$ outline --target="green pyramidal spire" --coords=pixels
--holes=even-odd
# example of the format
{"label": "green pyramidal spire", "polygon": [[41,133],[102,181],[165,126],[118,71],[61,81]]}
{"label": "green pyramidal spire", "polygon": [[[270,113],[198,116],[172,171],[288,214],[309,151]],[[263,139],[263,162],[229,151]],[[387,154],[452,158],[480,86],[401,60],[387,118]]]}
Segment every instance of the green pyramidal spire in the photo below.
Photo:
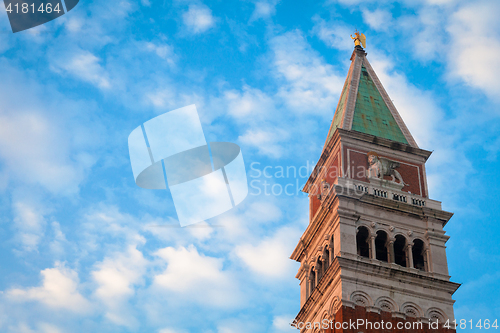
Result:
{"label": "green pyramidal spire", "polygon": [[329,132],[326,143],[327,144],[337,128],[356,131],[388,139],[397,142],[410,145],[414,147],[418,147],[402,119],[366,58],[366,54],[360,46],[357,45],[351,57],[351,64]]}
{"label": "green pyramidal spire", "polygon": [[407,144],[409,144],[390,111],[369,75],[365,67],[362,65],[353,119],[352,126],[352,130],[385,138]]}

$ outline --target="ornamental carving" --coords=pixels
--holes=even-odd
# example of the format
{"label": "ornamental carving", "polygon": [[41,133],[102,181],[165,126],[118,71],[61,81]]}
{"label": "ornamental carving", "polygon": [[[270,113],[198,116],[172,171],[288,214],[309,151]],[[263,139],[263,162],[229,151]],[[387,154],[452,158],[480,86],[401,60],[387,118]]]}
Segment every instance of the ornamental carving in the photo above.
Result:
{"label": "ornamental carving", "polygon": [[378,298],[375,304],[375,306],[380,308],[382,311],[393,312],[398,310],[398,306],[396,302],[392,299],[388,297],[383,296],[379,298]]}
{"label": "ornamental carving", "polygon": [[330,184],[326,181],[323,179],[320,185],[320,192],[317,196],[318,199],[321,200],[322,200],[327,197],[328,193],[330,189]]}
{"label": "ornamental carving", "polygon": [[367,307],[365,306],[370,306],[373,304],[369,295],[363,292],[359,291],[356,291],[352,293],[351,297],[351,301],[356,305],[362,306]]}
{"label": "ornamental carving", "polygon": [[424,316],[420,308],[416,304],[408,302],[408,303],[403,304],[401,307],[401,312],[402,312],[407,315],[405,316],[417,318]]}
{"label": "ornamental carving", "polygon": [[386,176],[392,176],[392,182],[396,183],[396,178],[399,182],[399,184],[406,186],[409,184],[405,183],[400,173],[395,169],[400,166],[400,162],[393,161],[385,158],[381,158],[377,153],[373,152],[369,152],[367,155],[369,168],[368,169],[368,178],[377,178],[382,180]]}

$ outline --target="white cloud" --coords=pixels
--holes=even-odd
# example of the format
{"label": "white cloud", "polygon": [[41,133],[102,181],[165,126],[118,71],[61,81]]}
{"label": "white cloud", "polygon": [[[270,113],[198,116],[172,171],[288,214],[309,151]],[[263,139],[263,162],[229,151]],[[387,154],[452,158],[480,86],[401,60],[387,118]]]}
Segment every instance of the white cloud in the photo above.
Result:
{"label": "white cloud", "polygon": [[[367,47],[370,53],[377,43],[382,43],[386,40],[394,40],[394,33],[398,34],[397,43],[403,48],[409,48],[413,51],[412,56],[422,61],[435,60],[445,51],[448,43],[447,36],[443,31],[449,15],[450,8],[436,6],[410,0],[406,1],[407,9],[412,9],[413,14],[405,14],[393,17],[390,7],[387,3],[378,1],[376,9],[370,10],[365,7],[357,6],[358,2],[368,2],[372,0],[361,0],[359,1],[345,1],[346,4],[360,10],[364,21],[371,29],[383,33],[379,34],[371,34],[367,31],[360,31],[367,35]],[[341,50],[349,51],[353,49],[353,41],[349,36],[354,34],[354,27],[348,27],[342,21],[334,20],[327,22],[318,16],[314,16],[313,20],[315,24],[312,31],[328,46]]]}
{"label": "white cloud", "polygon": [[31,203],[18,201],[13,204],[14,214],[14,224],[18,232],[21,244],[24,250],[29,251],[37,250],[40,241],[44,234],[46,223],[45,219],[43,215],[43,210]]}
{"label": "white cloud", "polygon": [[327,0],[326,3],[329,4],[336,3],[336,2],[350,6],[357,5],[361,3],[370,3],[375,2],[382,3],[386,0]]}
{"label": "white cloud", "polygon": [[279,332],[288,332],[292,330],[296,332],[296,328],[295,328],[290,325],[293,320],[296,316],[288,315],[281,315],[279,316],[275,316],[273,319],[273,328]]}
{"label": "white cloud", "polygon": [[[246,243],[253,244],[257,243],[269,235],[270,230],[275,227],[280,222],[283,215],[277,203],[283,200],[269,195],[264,198],[250,194],[243,204],[232,211],[217,217],[217,224],[224,227],[217,230],[217,234],[213,237],[214,241],[220,237],[225,241],[215,244],[211,244],[212,247],[216,246],[217,250],[234,253],[234,247]],[[263,166],[257,166],[254,168],[262,170]],[[257,180],[270,180],[265,178],[261,178]],[[255,170],[249,173],[256,175]]]}
{"label": "white cloud", "polygon": [[[130,34],[127,29],[130,23],[129,15],[140,9],[139,1],[121,0],[110,0],[100,3],[89,3],[85,11],[78,10],[71,12],[71,15],[65,15],[59,18],[56,24],[65,24],[67,30],[63,30],[59,37],[65,41],[56,41],[53,46],[61,42],[65,50],[73,43],[87,47],[91,49],[95,47],[101,48],[106,45],[115,42],[124,36],[128,37]],[[141,0],[143,6],[147,6],[147,4],[151,0]]]}
{"label": "white cloud", "polygon": [[[60,192],[65,193],[77,191],[78,185],[83,179],[84,171],[93,164],[92,158],[87,161],[89,155],[80,153],[76,156],[70,152],[71,142],[60,126],[60,122],[53,121],[35,110],[27,112],[21,108],[15,113],[11,113],[0,107],[0,156],[9,170],[9,174],[24,183],[36,183],[41,185],[52,192]],[[72,154],[75,160],[71,160]]]}
{"label": "white cloud", "polygon": [[255,321],[243,321],[236,319],[231,319],[217,324],[217,333],[245,333],[258,332],[260,327],[258,325]]}
{"label": "white cloud", "polygon": [[158,90],[154,92],[150,92],[146,94],[146,97],[154,106],[162,108],[163,107],[173,107],[173,103],[176,99],[176,92],[174,88],[170,88],[164,88],[160,90]]}
{"label": "white cloud", "polygon": [[64,255],[64,246],[68,243],[64,233],[62,231],[59,223],[55,221],[51,223],[51,228],[53,232],[53,239],[51,243],[50,244],[50,248],[53,253],[58,256]]}
{"label": "white cloud", "polygon": [[185,93],[179,85],[169,84],[163,84],[160,86],[153,86],[145,90],[144,97],[146,103],[153,106],[154,108],[158,109],[158,112],[164,112],[169,111],[192,104],[196,104],[197,108],[199,111],[203,108],[204,102],[203,96],[200,96],[191,89],[189,92]]}
{"label": "white cloud", "polygon": [[108,75],[105,70],[100,64],[101,60],[89,51],[83,50],[78,50],[71,54],[68,55],[68,59],[64,59],[64,57],[60,57],[52,62],[52,66],[55,71],[63,71],[73,76],[98,87],[102,89],[107,89],[111,87]]}
{"label": "white cloud", "polygon": [[170,66],[174,66],[175,64],[175,54],[174,54],[172,46],[168,45],[169,44],[161,43],[145,42],[145,49],[151,52],[153,52],[159,57],[167,61],[167,62]]}
{"label": "white cloud", "polygon": [[287,132],[281,129],[268,130],[260,129],[249,129],[237,139],[243,144],[255,148],[260,154],[275,158],[278,158],[282,156],[284,152],[283,147],[278,143],[286,140],[289,136]]}
{"label": "white cloud", "polygon": [[29,327],[26,323],[19,323],[15,326],[10,326],[9,329],[9,333],[37,333]]}
{"label": "white cloud", "polygon": [[345,79],[335,74],[332,66],[326,63],[318,53],[309,46],[301,32],[297,31],[293,31],[274,38],[269,42],[273,53],[273,68],[275,76],[281,83],[278,94],[288,108],[298,113],[328,114],[337,103],[339,94]]}
{"label": "white cloud", "polygon": [[392,18],[391,13],[387,10],[377,9],[373,11],[370,11],[366,9],[362,9],[362,13],[363,19],[371,28],[381,31],[385,31],[389,29],[391,24]]}
{"label": "white cloud", "polygon": [[[241,144],[255,149],[260,154],[274,158],[278,158],[288,155],[292,150],[303,151],[300,147],[286,146],[282,144],[289,140],[291,133],[298,135],[309,134],[312,126],[316,125],[314,120],[301,118],[307,115],[317,115],[326,118],[333,114],[334,107],[337,103],[344,78],[335,74],[333,66],[326,63],[319,53],[312,49],[300,31],[293,31],[272,38],[269,42],[271,50],[269,54],[269,65],[276,88],[274,91],[267,91],[244,85],[241,90],[232,89],[224,91],[222,100],[227,107],[228,112],[236,121],[239,128],[240,135],[238,139]],[[284,111],[288,116],[282,116]]]}
{"label": "white cloud", "polygon": [[11,289],[6,292],[7,296],[16,301],[38,301],[50,307],[58,309],[62,309],[78,313],[86,313],[91,310],[90,302],[83,297],[78,290],[79,286],[79,282],[77,273],[61,264],[56,264],[56,267],[47,269],[40,271],[43,278],[43,282],[42,286],[25,289]]}
{"label": "white cloud", "polygon": [[245,244],[237,246],[235,250],[236,255],[254,272],[262,276],[273,278],[284,278],[293,275],[293,262],[288,258],[297,240],[300,236],[300,231],[284,227],[277,232],[272,238],[265,239],[255,246],[250,244]]}
{"label": "white cloud", "polygon": [[224,93],[224,97],[228,105],[228,113],[238,120],[247,121],[257,121],[262,119],[265,114],[271,114],[275,111],[274,101],[272,98],[260,90],[245,85],[241,92],[237,90],[229,90]]}
{"label": "white cloud", "polygon": [[69,32],[73,33],[77,33],[80,32],[85,22],[81,17],[73,16],[69,17],[71,18],[67,18],[65,25]]}
{"label": "white cloud", "polygon": [[450,75],[457,76],[471,86],[481,89],[487,94],[494,99],[498,99],[500,91],[500,59],[498,55],[500,52],[500,22],[497,14],[500,10],[500,3],[497,1],[480,1],[473,4],[469,4],[461,8],[452,15],[450,24],[448,30],[452,38],[451,43],[450,51],[448,55],[451,66]]}
{"label": "white cloud", "polygon": [[148,263],[141,252],[134,246],[129,246],[125,253],[117,253],[112,256],[106,258],[101,262],[96,265],[96,269],[92,272],[92,276],[98,286],[95,292],[95,296],[104,303],[107,309],[105,315],[109,320],[118,325],[131,326],[136,324],[135,319],[130,314],[127,308],[127,300],[135,295],[135,286],[139,284],[143,283],[143,276]]}
{"label": "white cloud", "polygon": [[86,173],[96,160],[88,151],[100,136],[96,131],[101,127],[97,124],[91,122],[90,115],[93,111],[91,103],[72,100],[61,94],[50,84],[44,84],[11,66],[8,61],[1,61],[1,76],[5,78],[0,84],[0,98],[2,102],[0,106],[0,159],[3,166],[3,172],[8,178],[6,186],[24,184],[31,186],[38,185],[55,194],[75,194]]}
{"label": "white cloud", "polygon": [[245,207],[245,219],[254,223],[262,223],[275,222],[280,220],[282,216],[282,213],[279,207],[272,203],[267,201],[258,201],[250,204]]}
{"label": "white cloud", "polygon": [[186,228],[192,236],[199,240],[206,240],[208,239],[212,236],[213,232],[213,228],[206,222],[204,221],[187,227]]}
{"label": "white cloud", "polygon": [[110,235],[116,239],[122,239],[125,244],[142,244],[146,240],[137,232],[140,228],[139,221],[132,216],[128,214],[121,213],[118,207],[101,204],[96,207],[90,209],[88,213],[84,215],[82,225],[83,229],[82,234],[84,241],[80,249],[84,256],[89,252],[101,250],[105,243],[104,240]]}
{"label": "white cloud", "polygon": [[52,324],[43,322],[38,324],[39,332],[42,333],[63,333],[63,330],[62,330],[58,327]]}
{"label": "white cloud", "polygon": [[260,19],[264,19],[269,17],[275,14],[276,12],[276,6],[278,2],[278,0],[273,0],[269,1],[256,1],[255,4],[255,8],[250,19],[250,22]]}
{"label": "white cloud", "polygon": [[101,262],[96,265],[97,269],[92,272],[92,276],[97,283],[98,287],[95,292],[96,296],[102,300],[107,304],[113,304],[122,302],[123,298],[128,298],[134,294],[134,290],[133,285],[139,283],[146,265],[148,261],[143,256],[141,252],[137,250],[134,246],[129,246],[127,253],[119,253],[115,256],[106,258]]}
{"label": "white cloud", "polygon": [[65,332],[55,325],[48,323],[44,322],[40,322],[36,325],[38,330],[34,330],[30,328],[30,326],[25,323],[20,323],[15,326],[16,327],[10,326],[9,329],[9,333],[61,333]]}
{"label": "white cloud", "polygon": [[204,5],[199,5],[193,4],[189,6],[188,11],[184,12],[182,16],[183,22],[190,32],[194,34],[202,33],[206,31],[215,25],[215,19],[212,15],[211,9]]}
{"label": "white cloud", "polygon": [[164,328],[160,330],[159,329],[158,333],[184,333],[187,331],[183,330],[168,328]]}
{"label": "white cloud", "polygon": [[315,23],[312,32],[325,43],[328,47],[332,47],[341,50],[353,50],[353,41],[349,36],[353,34],[353,30],[339,22],[334,21],[332,22],[327,22],[318,16],[316,16],[312,18]]}
{"label": "white cloud", "polygon": [[[157,251],[156,255],[162,259],[167,263],[167,267],[164,272],[159,274],[154,277],[154,285],[161,290],[165,290],[180,297],[185,300],[218,307],[231,307],[239,303],[239,293],[236,288],[236,283],[229,273],[223,270],[223,259],[206,256],[198,253],[197,249],[191,244],[188,248],[180,247],[176,249],[172,247],[167,247]],[[176,297],[177,301],[181,298]]]}
{"label": "white cloud", "polygon": [[243,132],[238,139],[242,144],[256,149],[260,154],[276,158],[284,155],[286,149],[279,144],[288,138],[289,134],[286,130],[282,129],[283,123],[277,124],[271,127],[262,125],[263,122],[268,123],[276,122],[275,117],[278,112],[275,106],[276,102],[275,100],[276,96],[270,96],[262,91],[245,85],[241,91],[233,89],[224,92],[224,102],[226,103],[228,114],[232,116],[241,127],[239,133]]}
{"label": "white cloud", "polygon": [[461,1],[462,0],[427,0],[427,4],[428,3],[432,5],[447,5]]}
{"label": "white cloud", "polygon": [[410,43],[409,47],[413,48],[413,56],[420,60],[428,61],[429,60],[438,60],[441,55],[445,52],[448,43],[447,36],[443,31],[445,30],[445,25],[449,15],[446,9],[434,6],[424,6],[416,9],[416,15],[407,15],[399,17],[395,26],[389,28],[391,29],[404,30],[404,33],[400,36],[404,39],[400,42],[404,44],[407,39]]}

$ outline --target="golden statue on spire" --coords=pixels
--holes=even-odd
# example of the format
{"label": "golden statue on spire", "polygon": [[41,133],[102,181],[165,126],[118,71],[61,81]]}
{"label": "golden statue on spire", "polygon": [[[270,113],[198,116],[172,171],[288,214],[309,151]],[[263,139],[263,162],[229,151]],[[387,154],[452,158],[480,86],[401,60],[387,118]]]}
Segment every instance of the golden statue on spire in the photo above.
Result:
{"label": "golden statue on spire", "polygon": [[350,36],[354,41],[355,46],[361,46],[361,44],[363,48],[366,48],[366,37],[363,33],[359,33],[356,29],[355,33],[355,37],[351,36],[353,35]]}

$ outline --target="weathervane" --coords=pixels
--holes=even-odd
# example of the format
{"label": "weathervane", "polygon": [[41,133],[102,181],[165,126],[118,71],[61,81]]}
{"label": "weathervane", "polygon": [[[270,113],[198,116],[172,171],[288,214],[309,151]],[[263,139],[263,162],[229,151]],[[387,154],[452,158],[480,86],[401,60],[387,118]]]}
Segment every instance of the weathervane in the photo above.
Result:
{"label": "weathervane", "polygon": [[354,41],[355,46],[361,46],[361,44],[363,48],[366,48],[366,37],[363,33],[359,33],[356,29],[355,33],[355,37],[351,36],[353,35],[350,36]]}

